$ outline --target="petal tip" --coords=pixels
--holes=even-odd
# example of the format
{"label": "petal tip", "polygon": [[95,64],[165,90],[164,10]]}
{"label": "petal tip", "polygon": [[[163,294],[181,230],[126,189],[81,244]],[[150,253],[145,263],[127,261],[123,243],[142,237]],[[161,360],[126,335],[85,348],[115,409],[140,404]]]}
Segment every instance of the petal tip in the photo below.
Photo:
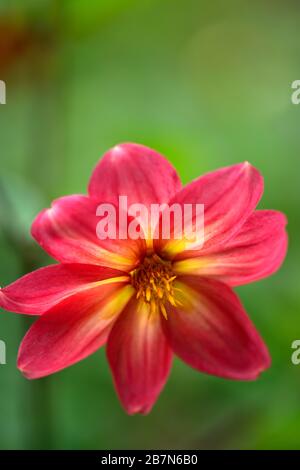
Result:
{"label": "petal tip", "polygon": [[104,157],[109,154],[110,159],[119,158],[122,156],[125,156],[133,150],[143,149],[147,149],[143,145],[135,143],[129,142],[122,142],[115,145],[108,150],[103,156]]}
{"label": "petal tip", "polygon": [[26,379],[31,379],[31,374],[26,371],[26,366],[22,357],[21,349],[21,345],[20,347],[17,358],[17,367],[18,369],[21,373]]}
{"label": "petal tip", "polygon": [[240,165],[247,169],[248,168],[256,168],[247,160],[246,160]]}
{"label": "petal tip", "polygon": [[270,368],[272,361],[270,354],[267,347],[264,342],[263,344],[262,342],[261,349],[261,356],[256,367],[252,369],[254,370],[249,371],[249,374],[244,377],[245,382],[246,381],[253,381],[258,380],[262,373],[263,373],[268,369]]}
{"label": "petal tip", "polygon": [[132,405],[127,406],[124,404],[123,403],[123,407],[126,413],[130,416],[136,415],[140,415],[144,416],[148,415],[151,411],[153,407],[153,404],[148,406],[139,406],[141,405],[134,406],[130,406]]}
{"label": "petal tip", "polygon": [[114,160],[118,159],[126,154],[128,150],[128,148],[127,147],[131,144],[122,143],[116,145],[109,150],[111,161],[114,162]]}

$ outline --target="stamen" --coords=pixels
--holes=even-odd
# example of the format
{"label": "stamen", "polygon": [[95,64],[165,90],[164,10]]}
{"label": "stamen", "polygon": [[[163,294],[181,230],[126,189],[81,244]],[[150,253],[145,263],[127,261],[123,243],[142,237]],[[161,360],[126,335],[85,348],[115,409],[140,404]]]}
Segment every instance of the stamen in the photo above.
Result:
{"label": "stamen", "polygon": [[146,300],[149,302],[151,298],[151,291],[150,287],[147,287],[146,292]]}
{"label": "stamen", "polygon": [[150,315],[151,315],[155,314],[157,307],[157,305],[154,299],[151,299],[150,306]]}
{"label": "stamen", "polygon": [[167,315],[167,313],[165,307],[163,303],[160,303],[160,309],[162,313],[166,320],[168,318]]}
{"label": "stamen", "polygon": [[162,289],[161,289],[159,286],[156,290],[159,298],[162,299],[164,294]]}
{"label": "stamen", "polygon": [[150,305],[150,315],[157,313],[161,313],[166,319],[168,318],[166,306],[170,304],[175,307],[179,304],[174,296],[175,288],[172,283],[177,277],[173,275],[171,262],[160,258],[156,253],[154,255],[146,257],[141,264],[131,274],[132,284],[136,290],[136,298],[141,299]]}
{"label": "stamen", "polygon": [[171,304],[172,305],[175,307],[176,307],[176,302],[173,296],[172,296],[168,294],[167,293],[167,298],[168,300]]}

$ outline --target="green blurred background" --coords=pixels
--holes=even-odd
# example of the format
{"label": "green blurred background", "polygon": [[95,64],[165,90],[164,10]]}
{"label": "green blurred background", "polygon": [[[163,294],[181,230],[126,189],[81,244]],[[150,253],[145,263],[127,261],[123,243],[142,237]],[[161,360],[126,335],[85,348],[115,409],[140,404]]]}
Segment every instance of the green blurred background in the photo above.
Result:
{"label": "green blurred background", "polygon": [[18,346],[32,319],[0,311],[0,338],[7,343],[7,365],[0,367],[0,449],[46,449],[229,448],[300,448],[300,367],[291,364],[291,342],[300,338],[299,243],[300,106],[291,104],[291,82],[300,78],[299,1],[254,0],[203,1],[197,0],[0,0],[0,78],[7,83],[7,104],[0,107],[0,282],[2,286],[31,270],[52,262],[30,238],[29,231],[32,218],[54,198],[71,193],[85,192],[88,179],[97,160],[106,149],[124,140],[142,143],[163,152],[177,168],[184,182],[213,169],[246,160],[257,166],[265,177],[265,193],[260,208],[277,208],[288,214],[290,243],[289,254],[281,271],[271,278],[238,289],[245,306],[270,348],[274,364],[257,382],[237,383],[203,375],[176,361],[167,385],[150,415],[129,417],[123,412],[116,397],[103,350],[84,361],[49,378],[31,382],[23,378],[15,366]]}

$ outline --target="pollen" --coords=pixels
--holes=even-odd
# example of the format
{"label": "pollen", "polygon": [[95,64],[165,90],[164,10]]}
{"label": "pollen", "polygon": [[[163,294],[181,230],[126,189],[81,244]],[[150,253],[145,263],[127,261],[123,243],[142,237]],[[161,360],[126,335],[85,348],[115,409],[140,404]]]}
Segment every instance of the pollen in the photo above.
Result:
{"label": "pollen", "polygon": [[131,273],[131,281],[133,286],[136,290],[136,298],[145,301],[150,307],[150,314],[160,313],[167,319],[168,316],[166,306],[169,304],[176,306],[180,304],[178,300],[175,299],[175,293],[176,289],[173,284],[176,278],[172,271],[172,263],[161,258],[156,254],[144,258],[143,262]]}

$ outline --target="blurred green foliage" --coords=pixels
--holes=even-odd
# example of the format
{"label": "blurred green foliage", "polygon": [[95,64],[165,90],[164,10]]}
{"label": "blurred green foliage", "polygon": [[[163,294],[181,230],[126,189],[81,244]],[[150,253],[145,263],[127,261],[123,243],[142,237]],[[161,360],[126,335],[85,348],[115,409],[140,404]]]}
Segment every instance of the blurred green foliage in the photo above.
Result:
{"label": "blurred green foliage", "polygon": [[291,82],[300,78],[299,3],[295,1],[260,1],[144,0],[60,0],[0,0],[0,78],[7,82],[7,105],[0,107],[1,168],[0,181],[0,280],[2,286],[31,270],[52,262],[29,237],[30,223],[37,212],[61,195],[84,192],[92,169],[103,152],[116,143],[131,141],[151,146],[165,154],[176,167],[184,182],[215,168],[246,160],[257,166],[265,176],[265,195],[259,207],[283,210],[289,218],[290,252],[281,271],[269,279],[237,289],[247,310],[268,344],[273,360],[273,366],[255,383],[238,383],[205,376],[176,361],[169,382],[149,417],[127,417],[118,403],[103,350],[65,371],[43,380],[30,382],[23,378],[15,366],[17,348],[32,319],[4,312],[0,313],[0,338],[7,343],[7,366],[0,366],[0,448],[110,449],[125,448],[300,448],[300,368],[291,364],[291,342],[300,337],[299,242],[300,107],[291,104]]}

